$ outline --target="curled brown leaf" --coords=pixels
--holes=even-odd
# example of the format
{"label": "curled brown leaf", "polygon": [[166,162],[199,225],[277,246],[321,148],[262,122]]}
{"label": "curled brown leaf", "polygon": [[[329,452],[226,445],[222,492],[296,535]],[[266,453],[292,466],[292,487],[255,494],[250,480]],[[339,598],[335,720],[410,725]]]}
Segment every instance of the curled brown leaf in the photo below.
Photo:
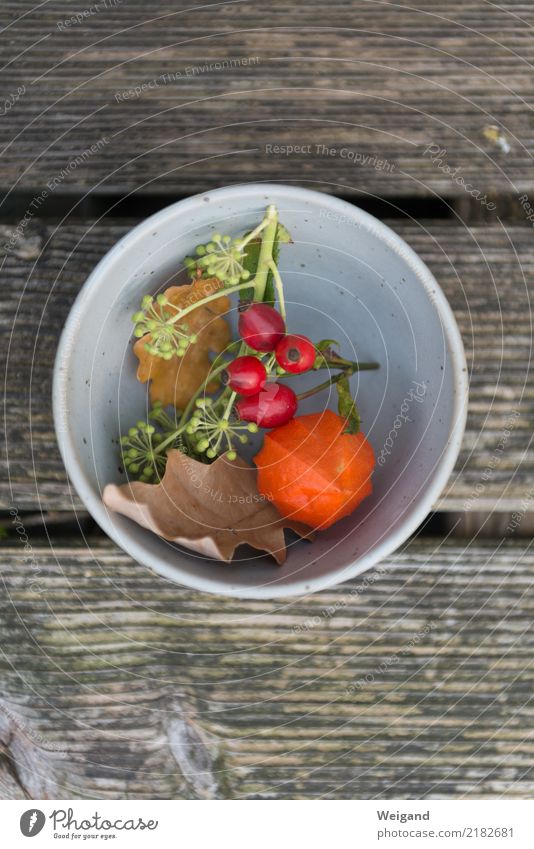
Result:
{"label": "curled brown leaf", "polygon": [[290,528],[302,537],[311,539],[313,535],[309,528],[298,522],[282,518],[272,503],[257,491],[255,469],[240,458],[231,462],[222,456],[209,465],[198,462],[176,450],[169,452],[165,474],[160,484],[155,485],[136,482],[118,486],[110,484],[104,488],[103,499],[107,507],[128,517],[167,540],[177,543],[207,556],[229,562],[238,546],[246,544],[258,550],[268,552],[280,564],[284,562],[287,554],[283,528]]}
{"label": "curled brown leaf", "polygon": [[[137,375],[138,380],[143,383],[150,381],[150,398],[152,403],[159,401],[165,406],[172,405],[182,411],[209,374],[211,365],[209,353],[221,353],[227,346],[231,337],[230,327],[222,316],[230,309],[230,299],[222,293],[221,297],[199,307],[187,315],[187,323],[189,330],[197,334],[197,341],[187,349],[185,356],[166,360],[151,354],[146,350],[145,345],[150,339],[150,333],[136,341],[133,350],[139,360]],[[215,278],[199,279],[188,285],[169,287],[164,293],[172,305],[183,308],[191,305],[222,288],[220,281]],[[208,384],[207,391],[211,392],[217,388],[217,384]]]}

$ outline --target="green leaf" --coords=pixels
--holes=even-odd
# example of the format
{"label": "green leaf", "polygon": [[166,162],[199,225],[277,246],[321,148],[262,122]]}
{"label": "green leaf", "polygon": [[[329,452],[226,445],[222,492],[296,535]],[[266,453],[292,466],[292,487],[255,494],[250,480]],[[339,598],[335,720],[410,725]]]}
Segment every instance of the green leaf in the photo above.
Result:
{"label": "green leaf", "polygon": [[340,416],[346,420],[347,424],[344,432],[354,434],[359,432],[361,422],[359,413],[355,402],[351,394],[349,381],[348,377],[342,377],[336,384],[338,395],[338,412]]}
{"label": "green leaf", "polygon": [[243,264],[244,268],[249,271],[252,278],[255,275],[258,263],[261,244],[261,238],[258,237],[247,244]]}
{"label": "green leaf", "polygon": [[340,343],[336,340],[330,339],[324,339],[317,342],[315,346],[318,351],[322,352],[333,346],[340,347]]}
{"label": "green leaf", "polygon": [[[261,238],[259,237],[249,242],[245,250],[245,256],[243,262],[243,266],[250,274],[251,280],[255,276],[258,264],[261,245]],[[240,291],[240,301],[245,302],[253,299],[254,291],[253,287],[244,289]]]}
{"label": "green leaf", "polygon": [[330,357],[327,356],[332,346],[340,347],[340,343],[335,340],[329,339],[324,339],[316,343],[315,347],[318,353],[314,363],[314,369],[319,369],[323,367],[325,363],[330,361]]}
{"label": "green leaf", "polygon": [[[264,293],[263,302],[268,304],[274,306],[276,298],[275,297],[275,290],[273,274],[271,270],[269,270],[265,289]],[[280,244],[279,237],[280,225],[277,226],[277,237],[273,245],[272,255],[274,263],[278,265],[280,250]]]}
{"label": "green leaf", "polygon": [[277,243],[292,243],[292,239],[290,234],[287,229],[282,223],[278,223],[276,237]]}

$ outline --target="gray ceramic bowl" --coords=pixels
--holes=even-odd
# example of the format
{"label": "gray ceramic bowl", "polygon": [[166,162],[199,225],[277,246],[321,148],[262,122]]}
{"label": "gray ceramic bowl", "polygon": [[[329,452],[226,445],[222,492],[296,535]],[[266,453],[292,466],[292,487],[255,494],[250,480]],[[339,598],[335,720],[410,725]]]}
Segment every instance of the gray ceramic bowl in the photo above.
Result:
{"label": "gray ceramic bowl", "polygon": [[[262,598],[303,594],[342,582],[366,570],[400,546],[424,519],[449,477],[459,450],[466,417],[467,377],[462,343],[451,309],[430,271],[400,237],[372,216],[334,197],[295,187],[270,184],[248,184],[219,189],[169,206],[132,230],[101,261],[90,276],[75,303],[64,330],[57,355],[54,384],[54,413],[58,440],[67,471],[84,504],[105,532],[136,560],[172,580],[200,590],[229,595]],[[136,361],[131,350],[131,313],[136,310],[143,294],[165,288],[188,251],[217,231],[238,235],[258,223],[268,203],[275,203],[295,243],[284,247],[280,265],[288,299],[288,318],[292,331],[340,341],[345,357],[380,361],[380,371],[364,372],[353,378],[364,429],[379,459],[373,478],[375,492],[352,515],[319,535],[313,544],[291,541],[287,563],[277,568],[267,556],[244,558],[231,565],[210,561],[163,540],[125,518],[107,511],[100,498],[105,483],[125,481],[118,469],[117,436],[146,412],[146,388],[135,380]],[[330,400],[326,395],[309,402],[309,411]]]}

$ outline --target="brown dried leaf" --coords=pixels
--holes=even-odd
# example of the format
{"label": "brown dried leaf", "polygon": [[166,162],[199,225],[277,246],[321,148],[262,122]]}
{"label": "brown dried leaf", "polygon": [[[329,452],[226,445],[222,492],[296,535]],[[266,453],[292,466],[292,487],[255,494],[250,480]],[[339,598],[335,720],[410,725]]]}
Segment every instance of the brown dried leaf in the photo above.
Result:
{"label": "brown dried leaf", "polygon": [[[149,333],[136,342],[133,349],[139,360],[137,375],[138,380],[143,383],[150,380],[150,398],[152,402],[159,401],[165,406],[171,404],[182,411],[209,373],[211,363],[208,355],[210,351],[216,353],[222,352],[230,342],[231,332],[228,324],[222,316],[230,309],[230,298],[222,294],[221,297],[192,311],[186,318],[187,326],[198,335],[197,342],[190,346],[184,357],[174,357],[170,360],[164,360],[147,352],[144,344],[151,339]],[[194,280],[193,284],[169,287],[164,293],[173,305],[184,308],[217,291],[223,285],[215,278]],[[215,391],[217,384],[208,384],[207,391]]]}
{"label": "brown dried leaf", "polygon": [[137,482],[120,486],[109,484],[104,489],[103,500],[107,507],[128,517],[162,537],[213,558],[230,562],[238,545],[246,544],[272,555],[279,565],[286,559],[284,528],[291,528],[302,537],[311,539],[313,534],[305,525],[281,517],[273,505],[258,492],[256,484],[256,470],[241,459],[231,462],[224,457],[219,458],[209,465],[198,462],[177,450],[169,452],[165,474],[161,483],[156,485]]}

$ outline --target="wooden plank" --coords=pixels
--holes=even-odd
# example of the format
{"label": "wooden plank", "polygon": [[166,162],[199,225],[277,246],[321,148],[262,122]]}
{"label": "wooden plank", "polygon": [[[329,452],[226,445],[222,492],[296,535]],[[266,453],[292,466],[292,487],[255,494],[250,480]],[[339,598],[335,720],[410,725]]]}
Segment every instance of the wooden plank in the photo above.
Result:
{"label": "wooden plank", "polygon": [[[304,5],[275,0],[269,6],[249,0],[205,5],[182,3],[135,0],[89,13],[77,23],[69,0],[24,9],[12,0],[2,7],[11,24],[3,40],[3,87],[9,106],[0,127],[0,184],[40,190],[57,178],[53,191],[136,192],[186,193],[249,179],[305,182],[339,194],[464,196],[460,175],[479,193],[532,190],[531,72],[534,44],[527,31],[534,21],[533,7],[516,1],[489,6],[482,0],[419,0],[409,5],[361,0],[312,0]],[[447,151],[440,163],[424,152],[430,144]],[[293,153],[278,152],[268,145],[299,146]],[[459,169],[454,179],[444,168]]]}
{"label": "wooden plank", "polygon": [[[458,466],[439,505],[441,509],[471,511],[528,509],[532,496],[534,394],[530,374],[532,335],[530,304],[534,266],[531,229],[527,226],[494,224],[466,229],[450,221],[410,223],[395,221],[392,225],[426,260],[443,287],[453,307],[462,332],[471,374],[471,390],[468,427]],[[17,249],[20,257],[11,254],[3,264],[2,311],[4,357],[7,363],[6,406],[6,456],[1,460],[0,505],[28,509],[70,510],[80,504],[69,490],[56,446],[51,413],[51,376],[57,341],[69,309],[86,276],[105,251],[129,228],[124,222],[107,221],[92,227],[86,222],[69,224],[58,229],[35,223]],[[47,244],[40,256],[39,244]]]}
{"label": "wooden plank", "polygon": [[29,558],[16,543],[2,548],[0,562],[6,590],[0,624],[3,641],[0,736],[16,784],[31,798],[361,798],[530,797],[534,791],[532,589],[534,558],[530,546],[496,540],[462,545],[419,539],[366,576],[329,591],[283,604],[222,599],[185,590],[151,574],[109,545],[62,544],[52,550],[35,544]]}

